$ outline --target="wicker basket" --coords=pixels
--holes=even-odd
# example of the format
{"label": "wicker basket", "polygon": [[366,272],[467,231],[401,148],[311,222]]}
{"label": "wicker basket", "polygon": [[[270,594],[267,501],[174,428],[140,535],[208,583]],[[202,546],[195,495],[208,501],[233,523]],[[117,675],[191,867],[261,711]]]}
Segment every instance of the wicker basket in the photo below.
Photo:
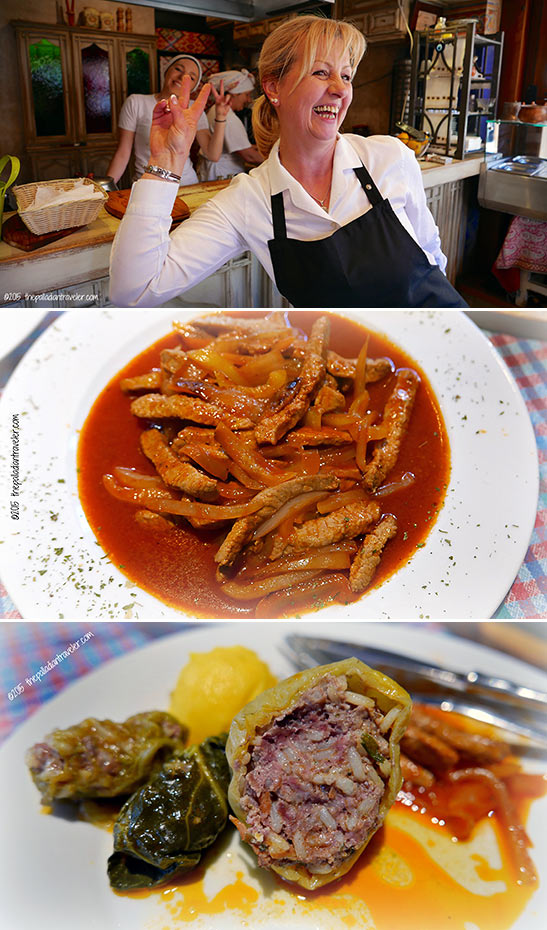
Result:
{"label": "wicker basket", "polygon": [[94,221],[107,200],[107,195],[101,186],[91,179],[83,178],[84,185],[90,185],[102,195],[101,199],[74,201],[69,201],[65,204],[61,203],[51,207],[46,205],[42,208],[35,210],[28,210],[29,205],[34,203],[37,187],[47,187],[56,192],[71,190],[80,179],[65,179],[41,182],[34,182],[24,185],[15,186],[13,190],[16,199],[18,213],[29,230],[34,234],[39,235],[68,228],[82,226]]}

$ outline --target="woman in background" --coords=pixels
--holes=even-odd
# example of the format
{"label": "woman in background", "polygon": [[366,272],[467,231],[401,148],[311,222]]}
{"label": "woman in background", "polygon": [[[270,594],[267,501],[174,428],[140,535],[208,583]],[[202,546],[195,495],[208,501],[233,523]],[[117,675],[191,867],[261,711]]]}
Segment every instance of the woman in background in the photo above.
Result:
{"label": "woman in background", "polygon": [[[230,108],[225,115],[226,120],[222,153],[217,160],[212,160],[202,145],[199,173],[202,181],[209,181],[220,178],[233,176],[244,171],[246,163],[253,166],[260,164],[263,160],[256,146],[251,143],[243,124],[236,114],[250,104],[254,81],[254,76],[244,69],[240,71],[233,70],[214,74],[210,78],[214,95],[222,83],[230,95]],[[212,134],[221,116],[216,101],[207,114],[209,130]],[[200,120],[198,128],[203,124]],[[198,131],[198,142],[200,136]]]}
{"label": "woman in background", "polygon": [[[149,161],[150,155],[150,132],[154,108],[160,100],[167,99],[173,94],[179,97],[183,76],[188,75],[191,81],[191,93],[197,88],[202,76],[202,69],[199,61],[191,55],[182,54],[173,58],[165,72],[161,91],[156,94],[133,94],[128,97],[121,109],[118,122],[119,130],[119,143],[106,174],[117,183],[127,166],[134,146],[135,158],[135,169],[132,182],[141,177]],[[222,83],[218,82],[219,91],[214,90],[215,102],[219,115],[210,132],[207,120],[204,115],[196,133],[200,146],[213,164],[221,155],[224,136],[226,114],[230,111],[229,96],[224,94]],[[181,177],[181,185],[197,183],[198,178],[189,155],[185,162]]]}

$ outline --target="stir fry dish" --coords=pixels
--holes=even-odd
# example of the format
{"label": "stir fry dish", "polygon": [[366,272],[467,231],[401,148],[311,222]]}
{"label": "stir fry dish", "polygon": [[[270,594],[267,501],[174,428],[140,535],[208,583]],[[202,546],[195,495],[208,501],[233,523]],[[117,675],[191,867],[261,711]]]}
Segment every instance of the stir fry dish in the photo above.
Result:
{"label": "stir fry dish", "polygon": [[232,818],[243,839],[251,845],[262,867],[271,869],[285,879],[312,890],[339,878],[351,868],[382,823],[401,786],[399,744],[410,715],[411,697],[395,682],[356,659],[352,658],[300,673],[271,688],[244,708],[232,723],[226,751],[233,774],[228,798],[237,817]]}
{"label": "stir fry dish", "polygon": [[537,881],[537,873],[529,853],[530,842],[517,812],[515,801],[540,796],[546,792],[546,777],[523,774],[518,759],[511,755],[510,747],[500,739],[463,728],[458,715],[417,703],[413,705],[409,724],[401,740],[401,771],[404,779],[398,802],[408,807],[416,805],[425,813],[447,827],[457,840],[467,840],[479,821],[495,812],[500,823],[518,884],[534,885]]}
{"label": "stir fry dish", "polygon": [[108,875],[113,888],[125,890],[138,887],[153,887],[193,869],[199,862],[205,849],[211,846],[227,824],[228,812],[227,794],[230,775],[224,749],[226,741],[226,735],[207,739],[203,742],[173,756],[151,780],[131,796],[124,805],[114,825],[114,852],[108,862]]}
{"label": "stir fry dish", "polygon": [[[90,499],[100,493],[91,485],[89,460],[97,460],[97,440],[104,442],[99,425],[84,427],[79,460],[83,506],[104,548],[126,568],[131,555],[122,550],[113,530],[107,538],[107,509],[120,503],[129,508],[140,539],[149,531],[149,548],[159,566],[158,551],[171,546],[171,559],[179,560],[184,546],[194,559],[199,541],[210,560],[210,580],[218,595],[207,615],[277,617],[335,602],[349,604],[396,567],[422,544],[442,503],[448,471],[447,448],[440,415],[416,369],[370,353],[370,338],[365,330],[353,323],[355,358],[344,357],[332,348],[331,329],[336,333],[340,318],[316,314],[308,334],[279,311],[262,318],[233,317],[223,313],[200,317],[193,323],[174,323],[179,344],[158,350],[159,366],[118,379],[129,415],[137,423],[140,469],[126,447],[114,465],[101,473],[103,498],[98,510]],[[424,392],[420,415],[415,417],[415,404]],[[201,592],[193,598],[193,611],[200,608]],[[97,481],[97,465],[91,475]]]}

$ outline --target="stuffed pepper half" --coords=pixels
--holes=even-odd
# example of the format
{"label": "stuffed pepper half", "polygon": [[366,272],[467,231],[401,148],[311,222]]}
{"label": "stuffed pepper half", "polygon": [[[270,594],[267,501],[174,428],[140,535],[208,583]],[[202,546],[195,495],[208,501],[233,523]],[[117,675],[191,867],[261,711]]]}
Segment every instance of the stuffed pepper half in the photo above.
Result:
{"label": "stuffed pepper half", "polygon": [[400,788],[399,744],[409,718],[412,703],[406,691],[387,677],[353,658],[298,673],[257,697],[234,718],[225,751],[233,774],[228,795],[239,833],[255,852],[260,866],[271,869],[286,880],[312,890],[339,878],[351,868],[383,821]]}

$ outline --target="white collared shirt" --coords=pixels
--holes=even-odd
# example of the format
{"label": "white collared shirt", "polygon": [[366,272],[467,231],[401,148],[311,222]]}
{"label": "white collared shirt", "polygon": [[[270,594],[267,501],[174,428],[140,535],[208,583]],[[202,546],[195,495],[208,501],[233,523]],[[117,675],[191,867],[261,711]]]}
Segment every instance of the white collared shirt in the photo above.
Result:
{"label": "white collared shirt", "polygon": [[[413,152],[399,140],[389,136],[363,137],[349,134],[338,136],[334,159],[329,212],[324,211],[283,166],[279,159],[279,143],[274,145],[268,159],[248,174],[238,174],[227,187],[199,209],[170,235],[171,211],[177,191],[175,185],[144,178],[134,183],[127,211],[116,234],[111,253],[111,300],[117,306],[156,306],[166,302],[203,280],[229,260],[248,250],[254,253],[270,277],[275,281],[268,246],[273,234],[270,195],[283,191],[287,237],[304,240],[323,239],[372,208],[353,168],[365,165],[383,197],[387,197],[398,219],[424,251],[431,264],[436,264],[444,271],[447,259],[442,254],[438,230],[427,207],[420,169]],[[392,256],[395,274],[397,267],[396,256]]]}

